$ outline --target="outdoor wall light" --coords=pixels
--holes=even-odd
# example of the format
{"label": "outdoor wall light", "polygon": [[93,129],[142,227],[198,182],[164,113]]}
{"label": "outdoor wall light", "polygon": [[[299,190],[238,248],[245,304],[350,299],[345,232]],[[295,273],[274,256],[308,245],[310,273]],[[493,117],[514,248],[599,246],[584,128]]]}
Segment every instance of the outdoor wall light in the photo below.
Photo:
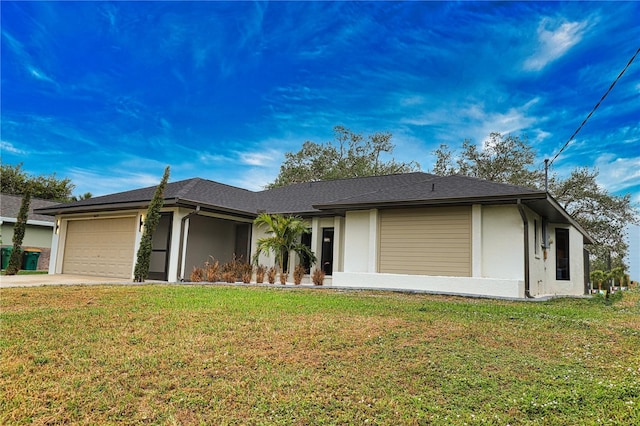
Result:
{"label": "outdoor wall light", "polygon": [[55,234],[59,234],[60,230],[60,219],[57,219],[55,225]]}
{"label": "outdoor wall light", "polygon": [[140,216],[139,227],[139,231],[142,232],[144,227],[144,215],[141,214]]}

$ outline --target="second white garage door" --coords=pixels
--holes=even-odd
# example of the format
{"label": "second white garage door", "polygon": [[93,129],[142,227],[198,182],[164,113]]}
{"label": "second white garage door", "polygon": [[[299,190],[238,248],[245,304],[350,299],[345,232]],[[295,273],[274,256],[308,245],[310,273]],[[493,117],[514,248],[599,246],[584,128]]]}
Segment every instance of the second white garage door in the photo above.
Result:
{"label": "second white garage door", "polygon": [[68,274],[77,274],[124,278],[131,278],[132,274],[136,228],[136,217],[123,217],[118,218],[79,220],[68,221],[62,272]]}

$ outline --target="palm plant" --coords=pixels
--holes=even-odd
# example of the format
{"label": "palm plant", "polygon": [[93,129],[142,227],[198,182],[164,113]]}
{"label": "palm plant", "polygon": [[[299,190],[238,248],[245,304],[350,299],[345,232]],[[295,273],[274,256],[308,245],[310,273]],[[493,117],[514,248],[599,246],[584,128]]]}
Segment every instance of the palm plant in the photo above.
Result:
{"label": "palm plant", "polygon": [[258,239],[256,252],[253,258],[254,263],[258,264],[260,255],[264,252],[272,252],[275,256],[276,264],[282,273],[288,273],[288,264],[286,272],[284,269],[285,261],[284,263],[285,256],[289,256],[291,251],[295,252],[298,256],[307,255],[312,263],[316,263],[316,256],[308,247],[300,242],[300,235],[310,232],[302,218],[294,216],[285,216],[277,214],[272,214],[262,213],[254,220],[254,224],[259,228],[265,228],[265,232],[270,236]]}
{"label": "palm plant", "polygon": [[605,280],[606,276],[605,272],[601,270],[593,270],[595,271],[591,271],[590,276],[592,283],[593,284],[597,284],[597,287],[600,292],[601,289],[601,285],[604,280]]}
{"label": "palm plant", "polygon": [[610,273],[611,278],[614,280],[614,286],[616,283],[620,289],[622,287],[622,283],[625,276],[625,271],[623,267],[616,267],[611,270]]}

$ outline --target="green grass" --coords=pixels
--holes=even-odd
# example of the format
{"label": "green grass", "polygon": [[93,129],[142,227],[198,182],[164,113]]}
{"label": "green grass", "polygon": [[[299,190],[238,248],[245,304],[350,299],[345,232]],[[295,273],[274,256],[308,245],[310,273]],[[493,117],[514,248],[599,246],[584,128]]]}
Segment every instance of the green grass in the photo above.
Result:
{"label": "green grass", "polygon": [[571,425],[578,424],[640,424],[640,293],[635,291],[610,304],[600,299],[562,299],[533,303],[380,292],[354,292],[253,287],[147,285],[143,286],[56,287],[1,289],[0,370],[0,424],[382,424],[498,424]]}

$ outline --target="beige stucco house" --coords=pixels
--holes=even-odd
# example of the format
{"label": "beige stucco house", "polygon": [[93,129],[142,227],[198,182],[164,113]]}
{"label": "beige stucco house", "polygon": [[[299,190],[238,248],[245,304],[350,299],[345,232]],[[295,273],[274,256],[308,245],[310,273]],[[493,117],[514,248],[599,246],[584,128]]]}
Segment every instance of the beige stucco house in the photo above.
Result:
{"label": "beige stucco house", "polygon": [[[311,233],[303,241],[316,253],[318,264],[328,275],[327,283],[333,286],[408,289],[435,292],[523,298],[557,294],[576,295],[585,293],[589,267],[584,246],[593,241],[547,192],[460,176],[443,177],[425,173],[411,173],[296,184],[280,188],[256,192],[197,178],[167,184],[162,219],[154,237],[150,278],[175,282],[187,279],[194,266],[200,266],[212,256],[222,262],[231,260],[234,256],[250,259],[263,232],[253,226],[253,219],[262,212],[298,215],[307,219]],[[39,209],[38,213],[56,216],[50,268],[52,274],[78,273],[131,279],[147,207],[156,187],[150,187]],[[274,260],[262,256],[260,262],[269,266]],[[299,260],[292,256],[290,265]]]}

